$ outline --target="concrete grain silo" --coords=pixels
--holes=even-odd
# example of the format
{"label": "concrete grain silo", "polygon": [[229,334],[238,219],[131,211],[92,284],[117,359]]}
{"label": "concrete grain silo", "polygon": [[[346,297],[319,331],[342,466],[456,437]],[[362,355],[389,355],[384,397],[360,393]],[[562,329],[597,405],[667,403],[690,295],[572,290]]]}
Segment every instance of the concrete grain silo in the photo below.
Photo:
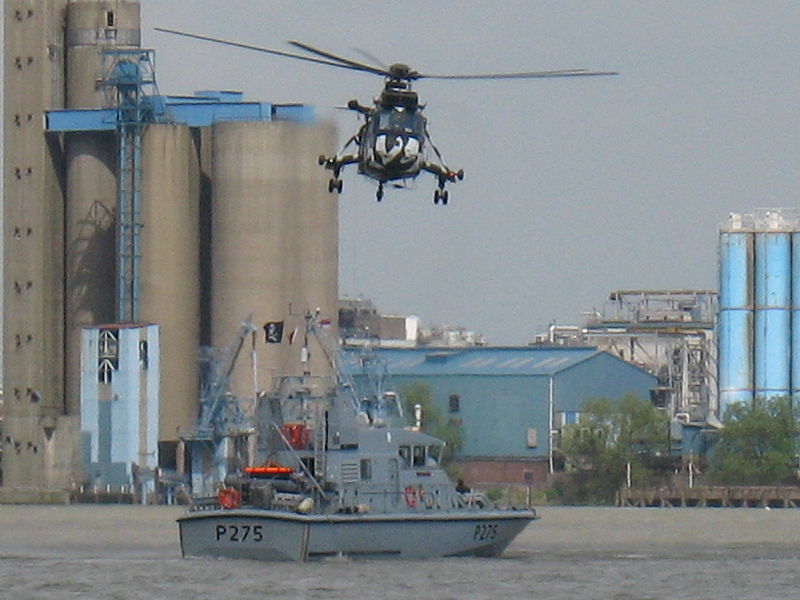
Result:
{"label": "concrete grain silo", "polygon": [[68,413],[63,394],[63,202],[61,174],[62,164],[60,149],[44,136],[44,111],[64,106],[64,38],[63,23],[66,0],[35,1],[7,0],[4,4],[4,200],[3,207],[4,247],[4,303],[3,356],[4,411],[2,445],[2,497],[20,502],[36,502],[46,497],[63,501],[63,497],[49,495],[51,490],[63,490],[71,479],[73,459],[77,449],[77,420]]}
{"label": "concrete grain silo", "polygon": [[[66,402],[71,413],[75,414],[79,411],[80,331],[81,326],[115,322],[115,307],[116,271],[117,138],[113,132],[76,132],[65,135],[66,173],[67,190],[65,223],[66,273]],[[114,107],[114,89],[101,84],[111,66],[103,51],[113,48],[134,48],[140,45],[139,3],[128,1],[72,0],[67,7],[66,22],[66,107],[72,109]]]}
{"label": "concrete grain silo", "polygon": [[[331,244],[337,235],[336,198],[328,194],[316,160],[317,155],[330,150],[333,142],[331,127],[302,125],[285,122],[262,123],[219,123],[214,125],[213,146],[212,255],[211,298],[212,344],[218,348],[229,345],[242,320],[251,315],[258,330],[255,351],[257,373],[255,381],[252,362],[242,355],[231,378],[231,387],[235,395],[252,396],[255,390],[271,389],[273,375],[302,375],[300,357],[305,311],[320,308],[320,318],[335,322],[337,246]],[[295,343],[266,344],[261,326],[271,321],[284,321],[286,338],[297,327],[299,338]],[[324,362],[321,353],[315,352],[311,372],[323,374]]]}
{"label": "concrete grain silo", "polygon": [[175,124],[154,124],[147,127],[142,140],[142,228],[141,232],[140,317],[142,322],[157,323],[160,328],[160,367],[161,371],[159,441],[177,442],[180,436],[191,432],[197,417],[198,403],[198,376],[197,353],[200,341],[199,206],[199,160],[195,140],[188,126]]}
{"label": "concrete grain silo", "polygon": [[[11,486],[22,501],[38,501],[40,489],[65,491],[80,481],[81,402],[85,400],[86,432],[98,436],[108,403],[116,403],[111,431],[130,433],[122,442],[132,448],[133,432],[145,432],[146,444],[117,463],[146,455],[140,466],[153,469],[153,412],[158,411],[159,467],[181,471],[180,441],[192,437],[198,418],[198,347],[229,347],[243,319],[250,315],[258,329],[252,356],[248,339],[232,381],[233,393],[245,397],[271,386],[274,375],[326,374],[326,358],[311,343],[312,364],[300,363],[305,312],[319,310],[319,320],[336,324],[338,251],[337,197],[327,192],[327,177],[316,156],[334,152],[335,134],[332,125],[307,124],[311,112],[303,107],[244,101],[237,92],[205,92],[194,98],[159,95],[152,66],[153,50],[140,49],[140,2],[128,0],[10,0],[4,4],[5,42],[5,280],[3,485]],[[139,328],[148,334],[113,359],[88,349],[81,368],[81,331],[112,336]],[[148,379],[147,427],[136,427],[136,416],[137,376]],[[263,325],[271,321],[285,322],[283,344],[266,344]],[[93,422],[91,409],[99,399],[97,418]],[[250,358],[259,367],[255,381]],[[294,345],[287,339],[297,329]]]}
{"label": "concrete grain silo", "polygon": [[[294,168],[298,170],[298,184],[300,195],[297,201],[299,221],[294,241],[296,246],[294,254],[298,260],[291,268],[299,272],[297,296],[292,299],[292,306],[307,307],[311,310],[320,309],[319,319],[337,325],[338,316],[338,195],[326,193],[328,172],[317,165],[314,157],[322,153],[330,154],[336,143],[336,132],[331,124],[321,124],[314,127],[295,127],[295,138],[296,156]],[[323,358],[314,356],[312,348],[313,371],[317,373]]]}

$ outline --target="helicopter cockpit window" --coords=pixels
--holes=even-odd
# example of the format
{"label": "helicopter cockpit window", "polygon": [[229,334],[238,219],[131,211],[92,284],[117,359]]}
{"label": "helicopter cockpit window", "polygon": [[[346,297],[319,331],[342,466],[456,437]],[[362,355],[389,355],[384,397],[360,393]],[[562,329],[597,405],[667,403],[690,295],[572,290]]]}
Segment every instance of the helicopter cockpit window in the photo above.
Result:
{"label": "helicopter cockpit window", "polygon": [[389,111],[381,112],[379,118],[379,125],[381,129],[390,130],[401,130],[411,134],[414,128],[415,120],[413,115],[407,111],[401,108],[396,108]]}

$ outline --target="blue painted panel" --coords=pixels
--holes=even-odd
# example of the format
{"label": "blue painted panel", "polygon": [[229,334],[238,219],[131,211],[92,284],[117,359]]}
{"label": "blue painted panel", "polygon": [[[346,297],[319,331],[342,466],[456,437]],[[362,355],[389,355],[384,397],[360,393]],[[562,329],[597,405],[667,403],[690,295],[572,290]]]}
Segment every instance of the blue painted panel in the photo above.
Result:
{"label": "blue painted panel", "polygon": [[[309,123],[315,121],[313,108],[302,105],[275,106],[266,102],[248,102],[212,101],[197,97],[181,98],[176,103],[158,96],[148,98],[146,103],[152,113],[152,118],[157,122],[164,121],[185,124],[191,127],[209,126],[216,122],[229,121],[256,121],[285,120],[301,123]],[[117,126],[117,111],[112,109],[56,110],[46,112],[46,127],[49,132],[105,131],[115,130]]]}
{"label": "blue painted panel", "polygon": [[94,329],[83,329],[81,341],[81,356],[80,407],[81,431],[88,439],[88,462],[97,462],[99,454],[98,440],[99,436],[99,400],[98,377],[98,346],[97,341],[98,331]]}
{"label": "blue painted panel", "polygon": [[233,121],[268,121],[272,119],[272,109],[269,103],[252,102],[240,103],[221,103],[217,104],[201,102],[185,103],[175,105],[168,105],[167,110],[168,119],[172,121],[185,124],[191,127],[198,127],[209,126],[216,122]]}
{"label": "blue painted panel", "polygon": [[105,131],[115,130],[117,126],[117,112],[112,109],[88,109],[84,110],[62,110],[46,112],[46,130],[50,132]]}
{"label": "blue painted panel", "polygon": [[315,112],[312,106],[297,104],[285,104],[281,105],[272,105],[272,116],[273,120],[282,121],[289,121],[308,124],[315,122]]}
{"label": "blue painted panel", "polygon": [[755,236],[755,306],[754,329],[754,392],[756,396],[771,397],[790,394],[790,352],[791,332],[790,319],[791,297],[791,237],[789,233],[781,232],[758,232]]}

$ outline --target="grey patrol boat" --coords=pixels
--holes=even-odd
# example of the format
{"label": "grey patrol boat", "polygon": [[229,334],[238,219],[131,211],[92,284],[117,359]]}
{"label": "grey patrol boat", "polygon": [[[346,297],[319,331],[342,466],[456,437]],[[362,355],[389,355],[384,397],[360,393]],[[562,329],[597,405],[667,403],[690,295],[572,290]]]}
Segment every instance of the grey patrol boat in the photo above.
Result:
{"label": "grey patrol boat", "polygon": [[194,504],[178,521],[183,555],[254,559],[269,561],[304,561],[336,556],[413,559],[454,556],[498,556],[536,516],[535,510],[494,507],[483,494],[457,489],[439,464],[445,442],[420,431],[420,415],[416,414],[416,426],[405,426],[401,405],[393,392],[359,398],[334,364],[336,384],[326,388],[311,377],[283,380],[279,393],[260,399],[257,414],[261,463],[227,476],[216,498]]}

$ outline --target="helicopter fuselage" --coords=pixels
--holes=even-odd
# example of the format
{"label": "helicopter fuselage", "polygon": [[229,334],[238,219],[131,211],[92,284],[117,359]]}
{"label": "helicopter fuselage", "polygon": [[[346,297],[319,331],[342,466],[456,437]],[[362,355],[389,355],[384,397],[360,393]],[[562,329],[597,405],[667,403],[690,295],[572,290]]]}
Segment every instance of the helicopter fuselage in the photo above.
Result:
{"label": "helicopter fuselage", "polygon": [[[329,191],[341,192],[340,170],[347,165],[357,163],[359,173],[378,181],[377,199],[382,200],[384,183],[394,181],[415,179],[423,170],[432,174],[439,180],[433,202],[446,204],[448,196],[444,188],[446,182],[463,179],[463,171],[453,171],[445,166],[438,151],[430,140],[427,128],[427,120],[422,114],[423,107],[407,82],[390,78],[386,81],[384,89],[371,107],[361,105],[357,100],[349,101],[347,107],[363,115],[365,122],[354,136],[350,138],[340,153],[333,157],[320,156],[320,164],[333,171],[333,177],[329,182]],[[440,161],[431,161],[426,158],[428,142]],[[346,150],[351,144],[358,147],[357,154],[347,154]]]}
{"label": "helicopter fuselage", "polygon": [[400,106],[383,107],[378,105],[368,117],[360,132],[358,169],[360,173],[382,182],[416,177],[422,168],[423,154],[425,147],[425,119],[418,109],[411,109]]}

